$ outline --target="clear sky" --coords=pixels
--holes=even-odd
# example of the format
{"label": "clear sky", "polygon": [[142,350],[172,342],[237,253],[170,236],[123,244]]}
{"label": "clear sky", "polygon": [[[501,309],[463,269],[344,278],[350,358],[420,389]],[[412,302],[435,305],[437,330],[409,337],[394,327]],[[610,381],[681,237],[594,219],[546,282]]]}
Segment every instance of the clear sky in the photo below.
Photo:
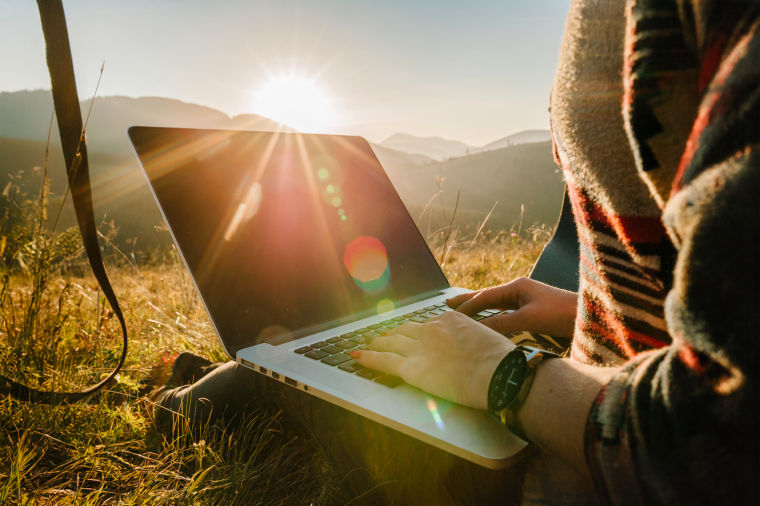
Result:
{"label": "clear sky", "polygon": [[[80,97],[92,97],[102,60],[106,65],[98,95],[163,96],[213,107],[231,115],[258,112],[289,119],[301,130],[362,135],[377,142],[397,132],[454,139],[478,146],[524,129],[548,129],[548,100],[569,0],[212,0],[64,0]],[[0,5],[0,91],[49,88],[42,33],[34,0],[1,0]]]}

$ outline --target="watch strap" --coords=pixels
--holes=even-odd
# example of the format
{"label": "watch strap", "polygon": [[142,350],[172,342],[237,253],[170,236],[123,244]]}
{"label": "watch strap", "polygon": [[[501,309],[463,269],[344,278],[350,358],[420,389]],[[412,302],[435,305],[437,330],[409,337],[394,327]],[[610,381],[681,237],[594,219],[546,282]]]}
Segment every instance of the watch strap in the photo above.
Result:
{"label": "watch strap", "polygon": [[527,396],[532,386],[535,375],[535,369],[537,365],[542,359],[559,358],[559,354],[539,348],[527,346],[518,346],[500,363],[496,370],[489,386],[489,396],[495,376],[500,372],[502,365],[513,352],[518,351],[525,353],[528,362],[527,369],[518,394],[505,408],[497,412],[492,412],[489,406],[489,414],[511,430],[516,435],[521,439],[527,442],[532,443],[532,442],[525,433],[516,415],[517,410],[521,407]]}

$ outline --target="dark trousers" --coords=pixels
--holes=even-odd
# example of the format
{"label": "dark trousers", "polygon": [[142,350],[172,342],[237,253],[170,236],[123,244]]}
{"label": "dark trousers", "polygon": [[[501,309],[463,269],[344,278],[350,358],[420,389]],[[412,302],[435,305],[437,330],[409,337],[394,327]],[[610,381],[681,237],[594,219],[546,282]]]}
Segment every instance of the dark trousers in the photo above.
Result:
{"label": "dark trousers", "polygon": [[523,465],[519,464],[505,470],[495,471],[484,468],[284,384],[232,362],[219,365],[192,385],[176,388],[160,402],[163,406],[186,416],[196,426],[223,419],[227,421],[242,420],[246,414],[262,410],[282,412],[281,422],[285,427],[313,438],[325,453],[340,476],[344,490],[354,498],[364,494],[370,503],[401,505],[466,505],[514,505],[519,501]]}

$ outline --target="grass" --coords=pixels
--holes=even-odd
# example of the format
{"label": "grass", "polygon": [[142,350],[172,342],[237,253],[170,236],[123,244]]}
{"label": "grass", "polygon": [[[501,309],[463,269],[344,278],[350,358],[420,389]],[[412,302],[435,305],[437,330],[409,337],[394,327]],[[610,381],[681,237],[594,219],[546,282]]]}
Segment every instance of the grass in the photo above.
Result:
{"label": "grass", "polygon": [[[54,406],[20,403],[7,396],[0,396],[0,504],[340,504],[352,501],[341,492],[339,478],[314,443],[283,432],[276,413],[259,413],[235,431],[212,425],[199,434],[167,439],[154,428],[140,384],[152,370],[168,370],[175,355],[189,350],[217,361],[226,360],[188,276],[172,251],[155,254],[138,264],[135,255],[123,252],[114,245],[115,227],[104,222],[101,227],[112,280],[130,328],[130,353],[116,385],[75,405]],[[0,372],[33,386],[61,390],[76,390],[105,376],[117,361],[121,340],[118,326],[82,256],[81,239],[75,229],[52,235],[42,226],[47,217],[45,195],[31,200],[12,185],[3,193],[0,250],[3,260],[3,285],[0,294]],[[498,284],[528,273],[551,232],[544,228],[532,228],[527,234],[519,228],[494,234],[483,227],[462,230],[450,226],[427,237],[430,245],[452,285],[478,288]]]}

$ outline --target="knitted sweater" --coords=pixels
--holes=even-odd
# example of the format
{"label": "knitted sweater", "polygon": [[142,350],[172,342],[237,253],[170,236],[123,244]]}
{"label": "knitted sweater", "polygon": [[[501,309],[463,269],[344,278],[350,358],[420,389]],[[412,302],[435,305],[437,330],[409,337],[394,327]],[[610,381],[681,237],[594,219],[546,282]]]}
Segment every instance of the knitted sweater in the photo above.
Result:
{"label": "knitted sweater", "polygon": [[760,2],[751,0],[577,0],[571,8],[552,96],[552,125],[556,157],[566,179],[580,238],[580,298],[571,358],[587,364],[624,367],[599,394],[587,422],[586,453],[598,493],[611,504],[756,504],[758,500],[758,386],[760,245]]}

